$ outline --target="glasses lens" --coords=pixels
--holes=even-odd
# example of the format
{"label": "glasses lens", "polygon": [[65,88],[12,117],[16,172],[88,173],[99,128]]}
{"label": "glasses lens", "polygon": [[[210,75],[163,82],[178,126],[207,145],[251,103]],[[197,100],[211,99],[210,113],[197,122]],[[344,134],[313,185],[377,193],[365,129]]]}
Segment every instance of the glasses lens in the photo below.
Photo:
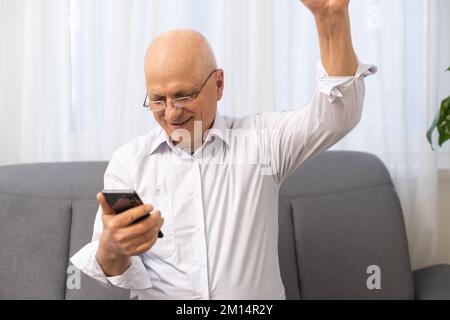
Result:
{"label": "glasses lens", "polygon": [[189,97],[185,97],[181,98],[175,99],[173,101],[173,106],[176,108],[184,108],[189,101],[193,100],[193,98]]}
{"label": "glasses lens", "polygon": [[173,104],[174,108],[183,108],[185,104],[185,102],[183,101],[174,101]]}
{"label": "glasses lens", "polygon": [[154,112],[158,112],[164,110],[165,108],[164,102],[151,102],[150,105],[150,109]]}

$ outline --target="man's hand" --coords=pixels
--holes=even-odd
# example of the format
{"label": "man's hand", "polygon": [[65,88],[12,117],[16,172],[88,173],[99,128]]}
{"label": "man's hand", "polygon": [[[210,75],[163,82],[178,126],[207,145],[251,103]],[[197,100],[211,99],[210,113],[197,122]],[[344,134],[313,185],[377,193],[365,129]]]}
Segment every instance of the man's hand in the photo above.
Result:
{"label": "man's hand", "polygon": [[353,76],[356,72],[358,66],[358,62],[352,44],[348,9],[350,0],[300,0],[313,14],[315,19],[319,37],[321,56],[322,63],[329,76]]}
{"label": "man's hand", "polygon": [[350,0],[301,0],[306,7],[315,15],[327,15],[334,14],[343,13],[347,12]]}
{"label": "man's hand", "polygon": [[139,255],[149,250],[157,240],[158,233],[164,221],[159,211],[152,212],[151,216],[142,220],[138,223],[133,224],[133,221],[145,215],[153,210],[152,205],[143,205],[128,210],[120,214],[116,215],[107,202],[102,193],[97,193],[97,199],[101,206],[103,214],[102,216],[103,228],[96,256],[98,262],[107,276],[114,276],[122,274],[130,265],[131,257]]}

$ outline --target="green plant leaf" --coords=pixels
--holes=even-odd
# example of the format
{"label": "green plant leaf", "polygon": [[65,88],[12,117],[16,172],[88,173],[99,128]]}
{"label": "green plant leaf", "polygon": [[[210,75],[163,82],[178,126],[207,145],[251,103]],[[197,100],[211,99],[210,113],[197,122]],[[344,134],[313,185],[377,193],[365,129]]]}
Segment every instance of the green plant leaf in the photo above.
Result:
{"label": "green plant leaf", "polygon": [[446,141],[450,140],[450,96],[445,99],[442,102],[439,115],[439,120],[437,126],[437,128],[439,132],[439,146],[442,146]]}
{"label": "green plant leaf", "polygon": [[[432,136],[435,129],[437,129],[439,133],[439,146],[442,146],[446,141],[450,140],[450,96],[442,101],[440,110],[436,115],[430,128],[427,132],[427,139],[430,144],[433,151],[434,151]],[[449,68],[445,71],[450,71],[450,66]]]}
{"label": "green plant leaf", "polygon": [[436,129],[439,122],[440,116],[440,112],[439,110],[436,114],[436,115],[430,128],[427,133],[427,138],[430,144],[433,151],[434,151],[433,143],[432,138],[433,133],[435,129]]}

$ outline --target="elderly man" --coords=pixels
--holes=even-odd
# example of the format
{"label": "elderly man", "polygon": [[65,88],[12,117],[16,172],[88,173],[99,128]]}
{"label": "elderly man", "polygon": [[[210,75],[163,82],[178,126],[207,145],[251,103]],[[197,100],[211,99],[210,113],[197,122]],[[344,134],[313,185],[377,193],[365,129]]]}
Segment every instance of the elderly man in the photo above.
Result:
{"label": "elderly man", "polygon": [[[349,0],[304,0],[304,4],[314,14],[319,36],[322,62],[319,66],[318,87],[309,105],[290,112],[258,114],[239,119],[222,116],[217,111],[217,103],[222,98],[224,87],[224,71],[218,68],[212,51],[206,39],[197,32],[186,30],[176,30],[162,34],[149,46],[145,60],[145,72],[148,92],[145,103],[160,126],[144,136],[139,137],[118,149],[114,154],[104,176],[105,189],[135,189],[145,203],[116,216],[100,192],[97,196],[100,205],[95,222],[92,242],[88,244],[70,260],[85,273],[103,283],[131,289],[131,294],[142,299],[286,299],[278,262],[278,190],[283,180],[309,158],[334,144],[356,126],[361,116],[364,93],[364,77],[374,72],[374,67],[359,64],[352,46],[348,10]],[[234,133],[253,129],[252,139],[246,139]],[[132,222],[150,212],[151,216],[137,223]],[[239,160],[243,154],[258,155],[249,159]],[[160,228],[164,234],[163,239],[157,236]]]}

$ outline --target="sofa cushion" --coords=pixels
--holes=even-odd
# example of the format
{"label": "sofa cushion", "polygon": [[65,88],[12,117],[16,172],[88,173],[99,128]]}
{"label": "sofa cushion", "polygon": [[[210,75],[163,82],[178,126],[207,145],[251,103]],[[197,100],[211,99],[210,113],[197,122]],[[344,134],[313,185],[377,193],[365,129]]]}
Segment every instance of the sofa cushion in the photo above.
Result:
{"label": "sofa cushion", "polygon": [[28,195],[16,195],[0,194],[0,215],[1,219],[0,228],[0,253],[1,261],[0,284],[0,299],[64,299],[65,283],[69,243],[70,221],[70,200],[58,199]]}
{"label": "sofa cushion", "polygon": [[[309,196],[293,199],[293,217],[298,265],[300,272],[300,282],[303,299],[412,299],[414,295],[412,274],[410,268],[408,250],[401,210],[395,191],[391,185],[324,195]],[[380,268],[381,289],[368,290],[367,279],[373,274],[369,267],[374,265]]]}
{"label": "sofa cushion", "polygon": [[415,292],[416,299],[421,300],[450,300],[450,265],[436,265],[417,270],[414,272]]}

